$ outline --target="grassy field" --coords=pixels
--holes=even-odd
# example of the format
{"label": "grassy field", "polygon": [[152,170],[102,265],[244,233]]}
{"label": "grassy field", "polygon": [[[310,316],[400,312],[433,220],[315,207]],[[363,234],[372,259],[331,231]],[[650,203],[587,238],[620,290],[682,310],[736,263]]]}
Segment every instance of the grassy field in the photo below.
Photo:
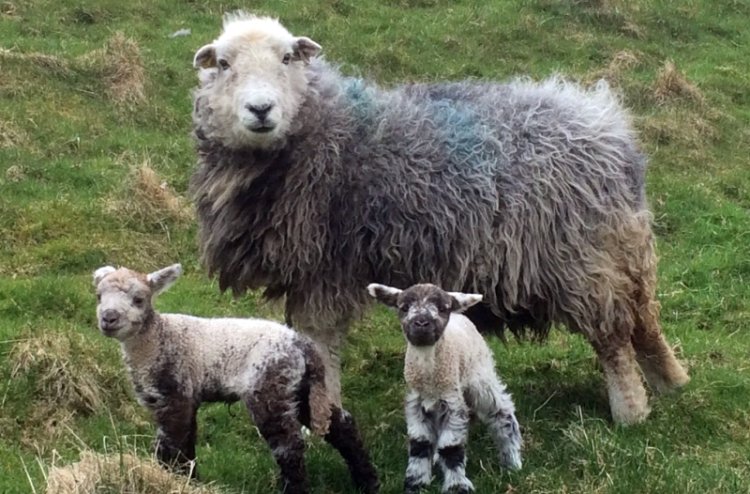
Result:
{"label": "grassy field", "polygon": [[[158,309],[208,315],[281,315],[252,295],[234,301],[207,278],[197,259],[195,224],[185,190],[196,160],[189,135],[194,51],[217,35],[222,12],[242,7],[278,16],[295,33],[308,35],[323,45],[327,58],[341,63],[345,72],[372,77],[385,84],[408,80],[446,80],[466,77],[504,79],[521,75],[540,78],[557,73],[588,83],[604,76],[624,95],[651,159],[647,193],[654,212],[661,259],[659,291],[666,334],[690,370],[692,381],[682,394],[654,399],[652,417],[643,425],[622,429],[611,424],[603,381],[590,348],[582,339],[557,330],[546,345],[492,342],[499,370],[515,397],[526,441],[524,470],[512,474],[499,468],[481,426],[473,429],[467,469],[479,492],[750,493],[750,28],[750,2],[731,0],[551,0],[497,1],[402,0],[240,1],[179,0],[12,0],[0,2],[0,493],[43,492],[49,467],[77,461],[82,450],[146,456],[154,430],[129,389],[116,343],[97,334],[90,272],[107,262],[149,270],[179,261],[187,268],[185,278],[159,300]],[[400,491],[406,459],[401,368],[404,346],[393,315],[378,308],[352,330],[344,359],[345,402],[359,420],[387,493]],[[268,492],[276,487],[276,470],[269,451],[239,405],[206,407],[199,416],[199,457],[204,481],[226,493]],[[350,492],[345,466],[327,446],[314,439],[308,449],[308,468],[316,493]],[[168,492],[165,488],[126,490],[114,479],[95,492]],[[171,38],[170,34],[185,27],[191,35]]]}

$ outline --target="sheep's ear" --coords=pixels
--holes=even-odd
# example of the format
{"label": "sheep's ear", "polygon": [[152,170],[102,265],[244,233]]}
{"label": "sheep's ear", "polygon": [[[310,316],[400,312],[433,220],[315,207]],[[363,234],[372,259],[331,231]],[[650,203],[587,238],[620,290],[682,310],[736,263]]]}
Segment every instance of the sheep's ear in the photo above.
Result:
{"label": "sheep's ear", "polygon": [[479,294],[469,294],[458,292],[448,292],[448,294],[452,300],[452,305],[451,312],[462,312],[474,305],[478,303],[483,300],[483,295]]}
{"label": "sheep's ear", "polygon": [[200,48],[195,54],[193,64],[194,68],[202,68],[206,69],[211,68],[215,68],[217,65],[216,53],[214,45],[209,44]]}
{"label": "sheep's ear", "polygon": [[402,290],[396,288],[374,283],[367,286],[368,293],[382,303],[388,306],[395,307],[397,303],[398,296],[402,293]]}
{"label": "sheep's ear", "polygon": [[147,275],[147,280],[154,294],[157,294],[162,292],[169,288],[179,277],[182,273],[182,268],[180,264],[175,264],[154,272]]}
{"label": "sheep's ear", "polygon": [[93,276],[93,282],[94,286],[98,286],[104,277],[113,272],[117,270],[111,266],[105,266],[101,267],[94,271]]}
{"label": "sheep's ear", "polygon": [[317,56],[322,48],[321,46],[309,38],[305,37],[299,37],[294,40],[293,47],[294,60],[300,60],[306,63],[309,63],[310,58]]}

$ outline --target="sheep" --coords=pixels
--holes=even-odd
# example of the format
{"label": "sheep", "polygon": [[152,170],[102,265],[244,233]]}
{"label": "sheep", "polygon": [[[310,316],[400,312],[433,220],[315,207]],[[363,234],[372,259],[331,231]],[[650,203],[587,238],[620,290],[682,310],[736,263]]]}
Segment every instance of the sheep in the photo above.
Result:
{"label": "sheep", "polygon": [[118,340],[139,403],[151,411],[157,425],[156,456],[163,463],[195,477],[197,411],[204,402],[244,402],[259,431],[269,445],[280,468],[284,493],[305,493],[309,490],[304,461],[304,446],[301,429],[303,423],[339,451],[347,463],[354,482],[360,490],[370,493],[378,492],[378,480],[352,416],[345,410],[331,402],[325,385],[323,360],[310,340],[282,324],[261,319],[201,318],[178,314],[161,314],[153,309],[153,298],[168,288],[181,274],[181,266],[176,264],[148,274],[107,266],[97,269],[93,275],[96,288],[98,326],[104,335]]}
{"label": "sheep", "polygon": [[404,372],[408,388],[405,404],[405,412],[409,441],[409,458],[404,485],[406,493],[415,493],[430,484],[433,455],[442,467],[444,474],[443,492],[473,492],[473,485],[465,473],[465,444],[467,439],[470,414],[474,414],[487,424],[497,444],[501,464],[512,469],[520,469],[522,439],[513,401],[495,372],[494,361],[491,351],[471,321],[460,313],[482,300],[482,295],[447,292],[432,284],[416,284],[404,290],[373,283],[366,287],[369,294],[385,305],[396,308],[407,343]]}
{"label": "sheep", "polygon": [[662,333],[656,296],[656,254],[645,190],[646,157],[640,150],[627,112],[603,80],[589,89],[557,77],[542,81],[410,83],[387,89],[358,77],[347,77],[319,55],[321,46],[307,37],[295,37],[275,19],[235,12],[225,17],[222,35],[196,52],[193,65],[199,69],[199,87],[194,91],[193,130],[199,163],[191,178],[191,194],[196,206],[202,262],[210,275],[218,278],[220,289],[239,293],[264,287],[268,299],[284,299],[287,323],[310,335],[320,348],[327,368],[327,386],[335,403],[340,403],[340,351],[348,328],[372,303],[362,287],[371,281],[399,287],[427,281],[450,290],[481,293],[485,299],[465,313],[483,334],[502,333],[506,327],[517,334],[544,338],[552,325],[564,326],[589,340],[603,368],[614,421],[627,425],[644,420],[650,411],[638,364],[653,391],[661,393],[679,388],[690,380]]}

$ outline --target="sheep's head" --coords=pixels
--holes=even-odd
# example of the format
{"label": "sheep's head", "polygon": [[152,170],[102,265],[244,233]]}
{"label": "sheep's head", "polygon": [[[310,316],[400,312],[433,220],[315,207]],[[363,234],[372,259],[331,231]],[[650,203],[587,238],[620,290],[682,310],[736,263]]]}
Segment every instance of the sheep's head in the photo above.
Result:
{"label": "sheep's head", "polygon": [[93,282],[96,288],[97,304],[97,319],[99,328],[103,334],[123,341],[138,332],[146,321],[153,313],[153,297],[165,290],[180,276],[182,269],[179,263],[149,274],[143,274],[124,268],[116,269],[110,265],[97,269],[93,274]]}
{"label": "sheep's head", "polygon": [[397,308],[402,328],[409,343],[416,346],[427,346],[435,344],[441,337],[449,320],[451,312],[461,312],[482,300],[482,295],[453,292],[447,292],[432,284],[416,284],[404,290],[378,284],[369,284],[368,289],[369,294],[386,305]]}
{"label": "sheep's head", "polygon": [[[195,53],[194,66],[201,69],[199,76],[201,86],[196,94],[196,111],[194,116],[205,134],[232,148],[269,148],[284,140],[304,98],[307,90],[306,65],[322,48],[308,37],[295,37],[276,20],[266,17],[258,17],[239,12],[225,16],[222,34],[212,43],[202,47]],[[208,111],[201,111],[203,105]]]}

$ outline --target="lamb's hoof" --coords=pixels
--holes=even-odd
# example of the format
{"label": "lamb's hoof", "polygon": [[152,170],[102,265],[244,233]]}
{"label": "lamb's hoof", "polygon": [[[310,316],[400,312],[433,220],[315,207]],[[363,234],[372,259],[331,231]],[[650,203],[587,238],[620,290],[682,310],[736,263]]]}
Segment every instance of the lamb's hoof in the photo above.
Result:
{"label": "lamb's hoof", "polygon": [[417,494],[423,489],[428,487],[428,484],[422,482],[418,482],[415,478],[406,477],[404,484],[404,494]]}
{"label": "lamb's hoof", "polygon": [[380,484],[379,480],[376,474],[373,473],[372,477],[362,479],[357,482],[357,489],[361,492],[365,494],[376,494],[379,492]]}
{"label": "lamb's hoof", "polygon": [[643,406],[632,406],[628,407],[612,408],[612,416],[615,423],[624,426],[636,425],[643,422],[649,416],[651,409],[647,404]]}
{"label": "lamb's hoof", "polygon": [[500,462],[503,467],[510,470],[520,470],[522,467],[522,460],[521,455],[519,451],[510,451],[501,453],[500,458]]}

